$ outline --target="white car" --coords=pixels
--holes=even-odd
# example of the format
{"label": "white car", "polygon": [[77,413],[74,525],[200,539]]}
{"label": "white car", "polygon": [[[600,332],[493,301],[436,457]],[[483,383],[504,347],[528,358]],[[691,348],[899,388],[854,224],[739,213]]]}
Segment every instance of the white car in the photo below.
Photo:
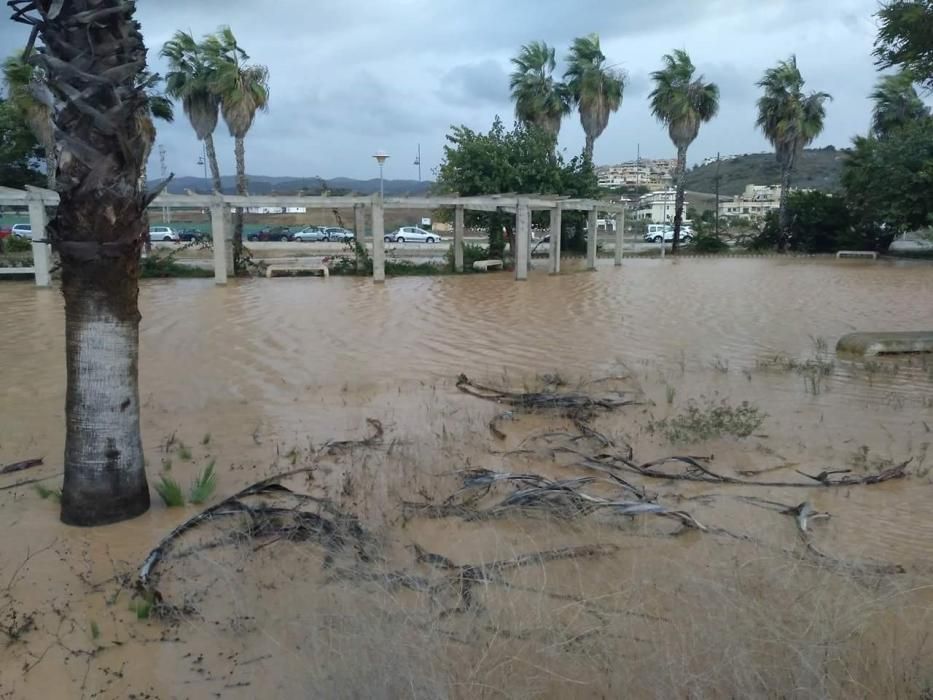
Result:
{"label": "white car", "polygon": [[175,242],[180,241],[179,236],[172,228],[165,226],[151,226],[149,232],[150,241]]}
{"label": "white car", "polygon": [[[644,241],[657,243],[666,242],[673,242],[674,234],[673,226],[650,225],[644,236]],[[694,236],[692,229],[686,226],[681,228],[680,241],[686,243],[690,242]]]}
{"label": "white car", "polygon": [[412,226],[408,227],[402,227],[384,237],[384,242],[394,242],[398,243],[413,242],[436,243],[442,241],[441,237],[435,233]]}
{"label": "white car", "polygon": [[32,231],[31,224],[16,224],[12,226],[11,233],[14,236],[25,239],[32,239]]}

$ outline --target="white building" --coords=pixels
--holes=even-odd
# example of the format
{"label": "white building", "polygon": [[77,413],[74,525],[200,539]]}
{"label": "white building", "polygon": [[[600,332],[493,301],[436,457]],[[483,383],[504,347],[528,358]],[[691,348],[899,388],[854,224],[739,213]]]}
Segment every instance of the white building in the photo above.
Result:
{"label": "white building", "polygon": [[780,186],[769,186],[747,185],[743,194],[726,201],[721,201],[719,207],[719,216],[726,218],[743,217],[756,220],[764,218],[768,212],[780,209]]}
{"label": "white building", "polygon": [[[659,223],[673,222],[676,202],[676,189],[666,189],[660,191],[650,192],[640,197],[636,207],[634,218],[639,221],[647,221]],[[684,206],[685,213],[688,205],[685,199]]]}
{"label": "white building", "polygon": [[601,166],[596,169],[599,186],[607,188],[636,187],[646,187],[650,190],[666,189],[671,185],[676,164],[676,160],[666,159],[642,159],[609,166]]}

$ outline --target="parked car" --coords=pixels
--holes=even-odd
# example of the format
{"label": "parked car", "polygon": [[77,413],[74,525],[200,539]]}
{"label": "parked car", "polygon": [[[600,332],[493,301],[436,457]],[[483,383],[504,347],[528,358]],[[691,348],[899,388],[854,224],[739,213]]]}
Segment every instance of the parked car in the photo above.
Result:
{"label": "parked car", "polygon": [[289,227],[283,226],[274,226],[247,235],[247,240],[251,242],[261,241],[259,242],[276,241],[287,242],[293,240],[294,236]]}
{"label": "parked car", "polygon": [[318,242],[326,240],[324,230],[323,228],[316,226],[310,226],[299,231],[293,235],[293,240],[300,242]]}
{"label": "parked car", "polygon": [[180,241],[183,242],[195,242],[206,241],[209,237],[209,233],[191,228],[189,229],[180,229],[176,232]]}
{"label": "parked car", "polygon": [[435,243],[442,240],[437,234],[412,226],[402,227],[384,237],[384,242],[394,242],[398,243],[413,242]]}
{"label": "parked car", "polygon": [[329,227],[324,229],[324,241],[330,241],[347,242],[355,239],[355,235],[353,231],[340,227]]}
{"label": "parked car", "polygon": [[11,234],[14,236],[25,239],[32,239],[32,231],[31,224],[14,224],[11,229]]}
{"label": "parked car", "polygon": [[165,226],[151,226],[149,230],[149,235],[150,241],[173,242],[179,242],[179,235],[171,227]]}
{"label": "parked car", "polygon": [[[674,231],[673,226],[657,224],[649,225],[644,237],[644,241],[657,243],[666,242],[672,242],[674,237]],[[680,241],[686,243],[691,242],[694,236],[692,229],[686,226],[681,228]]]}

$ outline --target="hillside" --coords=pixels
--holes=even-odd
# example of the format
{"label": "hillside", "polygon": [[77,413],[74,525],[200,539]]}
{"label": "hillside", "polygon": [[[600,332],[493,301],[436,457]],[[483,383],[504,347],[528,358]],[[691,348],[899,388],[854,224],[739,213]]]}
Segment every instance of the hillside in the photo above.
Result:
{"label": "hillside", "polygon": [[[780,169],[774,154],[770,153],[748,154],[729,160],[723,160],[719,163],[721,180],[720,191],[722,196],[734,196],[742,193],[748,184],[769,185],[780,183]],[[843,162],[848,152],[830,147],[823,149],[805,151],[796,170],[793,184],[797,187],[833,192],[839,189]],[[715,193],[716,163],[693,168],[686,174],[686,189],[700,192]]]}
{"label": "hillside", "polygon": [[[271,177],[265,176],[248,176],[249,190],[251,195],[291,194],[303,191],[310,195],[321,194],[322,182],[320,178]],[[346,178],[326,179],[326,185],[329,191],[335,194],[354,193],[362,195],[377,193],[379,189],[379,179],[361,180]],[[395,196],[425,194],[433,183],[413,180],[388,180],[384,182],[385,194]],[[183,194],[188,190],[205,193],[213,190],[210,181],[200,177],[177,177],[169,184],[168,191],[175,194]],[[224,193],[231,194],[235,193],[235,176],[224,176],[221,180]],[[150,181],[150,187],[154,187],[159,181]]]}

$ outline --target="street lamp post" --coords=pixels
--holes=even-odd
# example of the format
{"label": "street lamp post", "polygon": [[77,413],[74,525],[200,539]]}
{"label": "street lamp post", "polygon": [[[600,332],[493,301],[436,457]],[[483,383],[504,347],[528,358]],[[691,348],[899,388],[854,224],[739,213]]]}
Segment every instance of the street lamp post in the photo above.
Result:
{"label": "street lamp post", "polygon": [[373,156],[379,164],[380,174],[380,198],[384,200],[384,165],[389,156],[388,154],[381,150],[379,150]]}

